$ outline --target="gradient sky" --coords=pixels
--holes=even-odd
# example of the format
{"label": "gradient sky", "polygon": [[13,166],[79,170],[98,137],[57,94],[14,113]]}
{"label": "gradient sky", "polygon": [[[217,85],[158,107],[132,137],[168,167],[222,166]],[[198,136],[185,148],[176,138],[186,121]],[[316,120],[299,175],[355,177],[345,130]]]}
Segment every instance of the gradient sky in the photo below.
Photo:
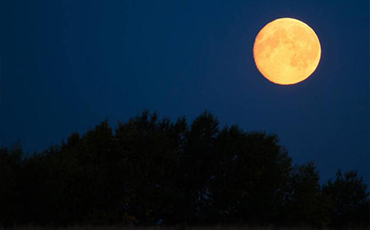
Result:
{"label": "gradient sky", "polygon": [[[65,0],[0,0],[0,50],[1,56],[0,97],[0,145],[9,146],[19,139],[27,151],[42,150],[53,144],[58,144],[75,130],[83,133],[107,118],[114,127],[118,120],[125,121],[146,109],[174,119],[185,114],[190,121],[206,109],[214,113],[223,124],[239,124],[245,131],[264,131],[278,134],[282,145],[287,148],[295,163],[315,162],[323,180],[333,177],[337,168],[358,170],[368,183],[369,179],[369,0],[283,1],[274,0],[236,1],[215,0],[173,1],[133,0],[129,1]],[[282,17],[290,17],[298,19],[310,25],[318,35],[322,48],[322,57],[318,69],[309,79],[296,85],[288,86],[275,85],[263,78],[255,66],[252,51],[254,39],[261,28],[273,20]]]}

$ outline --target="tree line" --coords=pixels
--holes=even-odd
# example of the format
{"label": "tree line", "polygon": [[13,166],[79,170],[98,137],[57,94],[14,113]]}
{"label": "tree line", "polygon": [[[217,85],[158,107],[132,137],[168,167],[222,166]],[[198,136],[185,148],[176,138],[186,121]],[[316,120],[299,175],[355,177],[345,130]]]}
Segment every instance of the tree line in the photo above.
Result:
{"label": "tree line", "polygon": [[10,226],[27,224],[50,225],[94,224],[98,225],[121,224],[146,226],[153,225],[224,225],[233,224],[291,226],[305,225],[319,227],[369,226],[369,195],[366,185],[356,171],[343,172],[339,169],[334,178],[320,186],[318,172],[313,162],[301,165],[294,164],[286,149],[280,146],[277,135],[260,132],[245,132],[236,125],[221,127],[218,119],[206,111],[200,115],[189,125],[185,117],[180,117],[174,122],[167,118],[159,118],[157,114],[146,111],[125,122],[119,122],[114,131],[106,120],[82,135],[75,133],[71,134],[67,141],[26,157],[20,144],[10,148],[0,147],[0,225]]}

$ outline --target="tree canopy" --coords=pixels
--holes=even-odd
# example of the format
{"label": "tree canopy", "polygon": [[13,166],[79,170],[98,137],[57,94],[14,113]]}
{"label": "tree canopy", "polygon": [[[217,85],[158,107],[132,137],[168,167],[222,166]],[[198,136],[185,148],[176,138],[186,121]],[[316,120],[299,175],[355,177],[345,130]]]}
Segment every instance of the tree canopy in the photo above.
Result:
{"label": "tree canopy", "polygon": [[302,165],[294,165],[286,149],[279,145],[279,140],[277,134],[267,134],[263,132],[246,132],[236,125],[220,127],[220,121],[211,113],[206,111],[199,116],[189,125],[185,117],[180,117],[174,122],[167,118],[160,119],[158,114],[146,111],[125,122],[119,122],[114,131],[106,120],[84,134],[72,133],[67,141],[26,157],[19,143],[11,149],[0,147],[0,225],[29,224],[49,225],[92,224],[171,225],[184,224],[188,225],[241,224],[290,226],[295,225],[307,225],[323,227],[369,226],[369,196],[366,185],[356,171],[343,172],[339,169],[334,180],[330,180],[321,186],[319,182],[319,173],[312,162]]}

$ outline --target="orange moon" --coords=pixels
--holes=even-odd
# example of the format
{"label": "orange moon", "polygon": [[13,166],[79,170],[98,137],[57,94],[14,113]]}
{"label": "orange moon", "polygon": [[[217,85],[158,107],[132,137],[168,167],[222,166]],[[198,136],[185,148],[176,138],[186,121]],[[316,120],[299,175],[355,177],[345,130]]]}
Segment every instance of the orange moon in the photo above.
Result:
{"label": "orange moon", "polygon": [[319,63],[321,56],[321,46],[318,38],[314,30],[304,23],[298,20],[290,18],[280,18],[269,23],[259,32],[255,40],[253,50],[255,63],[258,69],[265,78],[274,83],[282,85],[289,85],[298,83],[308,78],[316,69]]}

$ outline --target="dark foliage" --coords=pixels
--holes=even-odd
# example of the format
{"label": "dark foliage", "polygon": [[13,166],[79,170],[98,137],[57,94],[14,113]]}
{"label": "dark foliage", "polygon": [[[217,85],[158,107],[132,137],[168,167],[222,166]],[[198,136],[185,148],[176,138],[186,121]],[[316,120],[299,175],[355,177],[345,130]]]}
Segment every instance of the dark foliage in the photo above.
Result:
{"label": "dark foliage", "polygon": [[330,204],[330,219],[332,220],[332,224],[336,227],[340,227],[345,225],[362,226],[368,226],[370,221],[369,217],[369,193],[366,189],[366,185],[363,183],[363,179],[358,177],[356,171],[351,171],[343,173],[339,170],[338,170],[334,181],[330,180],[325,184],[323,186],[322,190],[322,194]]}
{"label": "dark foliage", "polygon": [[19,143],[11,149],[0,147],[0,225],[28,224],[49,225],[89,224],[178,225],[244,224],[261,225],[272,224],[280,226],[305,225],[324,227],[369,226],[369,194],[363,181],[354,171],[343,173],[339,170],[334,181],[330,180],[321,187],[319,183],[319,175],[313,163],[299,166],[292,166],[292,161],[286,150],[279,145],[277,135],[268,135],[262,132],[247,133],[236,126],[220,128],[218,120],[209,112],[205,112],[195,119],[189,127],[184,116],[173,122],[166,118],[159,119],[157,114],[146,111],[124,123],[120,122],[114,132],[106,120],[82,136],[75,132],[59,146],[53,146],[42,152],[25,157]]}

